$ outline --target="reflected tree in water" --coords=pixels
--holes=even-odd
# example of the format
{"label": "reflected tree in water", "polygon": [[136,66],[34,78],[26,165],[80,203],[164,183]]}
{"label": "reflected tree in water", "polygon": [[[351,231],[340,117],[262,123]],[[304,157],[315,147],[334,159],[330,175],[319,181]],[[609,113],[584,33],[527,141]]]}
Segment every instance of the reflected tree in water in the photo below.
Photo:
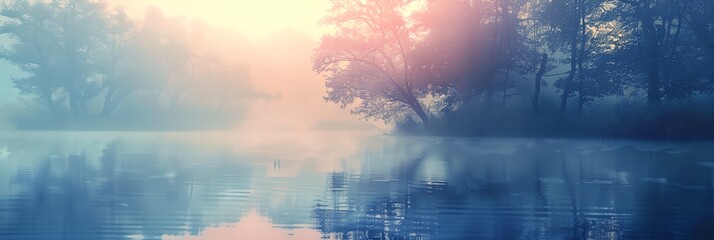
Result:
{"label": "reflected tree in water", "polygon": [[[710,174],[690,159],[698,153],[672,154],[664,150],[642,151],[627,145],[610,149],[597,148],[585,155],[576,147],[545,141],[536,141],[513,145],[507,152],[481,152],[461,146],[458,140],[442,140],[443,142],[430,145],[424,152],[399,157],[386,153],[379,153],[374,157],[364,159],[361,170],[354,172],[334,172],[329,175],[325,195],[314,207],[313,214],[318,228],[326,236],[338,239],[450,239],[473,238],[508,239],[546,239],[556,237],[571,239],[628,238],[649,238],[657,236],[669,236],[675,238],[689,238],[707,234],[700,229],[698,222],[703,220],[712,221],[711,212],[682,215],[682,210],[691,213],[699,212],[698,207],[711,200],[710,193],[693,191],[685,186],[704,186],[711,189]],[[675,171],[668,169],[668,161],[690,161]],[[504,147],[484,142],[471,142],[476,145],[492,145],[496,148]],[[638,165],[642,161],[651,161],[647,168]],[[680,194],[677,198],[665,197],[672,193]],[[383,161],[396,162],[387,166],[381,165]],[[371,168],[374,163],[380,167]]]}

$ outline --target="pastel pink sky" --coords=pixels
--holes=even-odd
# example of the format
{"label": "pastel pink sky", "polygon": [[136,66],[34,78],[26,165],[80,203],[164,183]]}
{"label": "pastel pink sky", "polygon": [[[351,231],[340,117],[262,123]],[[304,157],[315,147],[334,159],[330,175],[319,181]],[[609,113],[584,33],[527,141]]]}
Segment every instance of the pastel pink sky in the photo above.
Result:
{"label": "pastel pink sky", "polygon": [[349,110],[340,108],[337,104],[327,103],[323,98],[326,92],[324,79],[311,70],[311,54],[325,28],[318,23],[328,9],[328,0],[274,0],[270,1],[242,0],[229,1],[223,0],[108,0],[110,4],[124,7],[130,17],[137,19],[142,18],[147,7],[156,7],[168,17],[183,17],[190,20],[199,20],[214,29],[206,43],[211,48],[218,49],[223,58],[235,64],[246,64],[250,66],[254,86],[260,91],[281,96],[280,98],[268,101],[259,100],[254,102],[246,114],[247,118],[235,128],[240,133],[256,142],[263,140],[270,141],[277,139],[294,142],[295,139],[308,139],[303,132],[310,132],[327,125],[347,130],[374,131],[373,125],[349,114]]}
{"label": "pastel pink sky", "polygon": [[290,28],[303,33],[315,36],[319,35],[321,31],[318,22],[328,8],[328,0],[274,0],[268,1],[250,0],[144,0],[109,0],[109,2],[118,5],[124,5],[131,16],[140,16],[148,6],[156,6],[168,15],[177,16],[184,16],[201,19],[212,25],[232,28],[250,38],[255,39],[268,36],[273,32],[286,28]]}

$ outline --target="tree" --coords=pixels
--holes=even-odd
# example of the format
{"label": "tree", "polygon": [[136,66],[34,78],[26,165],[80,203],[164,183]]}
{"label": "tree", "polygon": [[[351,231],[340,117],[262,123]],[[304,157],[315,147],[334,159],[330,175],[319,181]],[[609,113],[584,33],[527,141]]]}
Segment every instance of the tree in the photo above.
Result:
{"label": "tree", "polygon": [[474,96],[487,92],[489,97],[497,90],[495,80],[496,70],[505,66],[508,53],[504,51],[507,47],[500,47],[504,42],[499,40],[500,29],[497,24],[486,20],[492,17],[490,6],[482,2],[478,4],[473,2],[452,0],[442,1],[427,1],[426,8],[416,13],[416,22],[415,27],[421,32],[425,32],[425,36],[416,46],[411,58],[421,82],[428,82],[432,84],[435,90],[447,96],[446,106],[444,110],[455,110],[459,103],[471,104]]}
{"label": "tree", "polygon": [[638,39],[641,43],[638,44],[640,50],[644,57],[640,65],[647,79],[647,102],[649,107],[658,107],[661,103],[661,90],[660,69],[662,65],[663,53],[660,46],[664,45],[663,40],[663,31],[657,29],[664,27],[664,22],[660,23],[656,20],[658,9],[664,6],[656,3],[664,1],[652,0],[641,0],[637,1],[623,1],[630,5],[625,9],[628,9],[631,17],[638,26],[635,33]]}
{"label": "tree", "polygon": [[622,24],[631,30],[625,34],[629,41],[624,42],[620,49],[622,56],[619,61],[632,67],[631,84],[643,90],[647,93],[647,104],[652,110],[660,106],[663,100],[677,100],[686,99],[695,94],[702,93],[707,93],[711,91],[711,64],[710,59],[704,56],[712,54],[710,37],[713,31],[711,26],[712,6],[704,1],[658,0],[622,0],[617,9],[622,18]]}
{"label": "tree", "polygon": [[534,57],[533,50],[529,45],[521,19],[526,1],[518,0],[490,1],[434,0],[428,0],[426,8],[418,13],[416,27],[426,33],[424,39],[420,41],[413,57],[417,63],[422,74],[417,75],[431,80],[432,84],[437,84],[446,95],[455,95],[453,99],[470,105],[474,96],[485,93],[488,100],[497,91],[503,91],[502,98],[504,103],[513,84],[512,79],[530,70],[539,57]]}
{"label": "tree", "polygon": [[101,65],[104,66],[106,90],[101,111],[103,115],[109,115],[115,110],[121,99],[127,95],[130,91],[122,91],[122,87],[126,86],[125,82],[130,80],[120,78],[118,74],[120,61],[125,57],[128,51],[129,43],[131,34],[134,27],[133,23],[124,12],[122,9],[118,9],[110,15],[105,47],[106,57]]}
{"label": "tree", "polygon": [[217,103],[217,109],[220,111],[224,110],[226,105],[232,102],[248,99],[261,98],[267,99],[271,96],[254,90],[251,80],[250,69],[250,65],[229,65],[221,58],[214,53],[207,53],[202,56],[194,56],[196,63],[192,74],[193,78],[201,80],[196,81],[192,81],[188,87],[197,95],[202,99],[214,99]]}
{"label": "tree", "polygon": [[0,33],[10,36],[15,42],[10,50],[3,52],[2,57],[32,75],[27,77],[12,79],[15,85],[21,93],[36,96],[54,113],[59,112],[59,104],[65,96],[60,92],[64,84],[61,79],[56,79],[61,69],[59,57],[60,53],[55,40],[57,34],[55,28],[48,28],[57,10],[45,3],[32,3],[25,1],[14,1],[10,2],[4,2],[0,14],[8,19],[3,24]]}
{"label": "tree", "polygon": [[406,13],[411,5],[412,0],[381,0],[369,1],[347,0],[332,0],[330,14],[324,19],[324,23],[336,28],[335,33],[324,36],[315,52],[313,69],[317,72],[326,74],[327,101],[338,103],[345,107],[353,103],[358,104],[351,112],[369,118],[378,118],[386,120],[394,120],[415,115],[424,123],[428,123],[429,116],[419,99],[430,94],[431,90],[427,83],[416,83],[415,67],[409,57],[419,37],[419,32],[413,31]]}
{"label": "tree", "polygon": [[115,14],[108,13],[106,6],[101,1],[83,0],[74,0],[64,1],[54,0],[49,2],[41,1],[3,1],[3,9],[0,14],[10,19],[3,24],[1,33],[10,35],[15,41],[11,49],[2,56],[28,73],[29,77],[14,79],[15,85],[22,93],[38,96],[55,113],[61,113],[60,107],[66,102],[70,113],[74,115],[90,114],[88,101],[102,92],[106,85],[106,72],[102,72],[103,56],[106,56],[108,34],[122,34],[123,28],[112,28],[114,23],[110,18],[124,14],[119,12]]}
{"label": "tree", "polygon": [[681,10],[683,11],[684,18],[678,19],[685,22],[697,39],[706,49],[710,55],[714,54],[714,3],[707,0],[693,0],[682,2]]}
{"label": "tree", "polygon": [[[580,113],[586,99],[585,86],[586,77],[585,72],[586,61],[591,54],[591,43],[594,37],[593,28],[594,23],[601,14],[596,10],[603,8],[603,1],[567,0],[563,1],[551,1],[545,2],[538,16],[542,23],[552,31],[547,38],[551,49],[568,54],[569,74],[555,83],[561,89],[560,106],[560,115],[564,116],[566,109],[568,99],[577,91],[580,96],[578,112]],[[578,82],[574,82],[577,78]]]}
{"label": "tree", "polygon": [[124,73],[128,75],[127,79],[134,79],[134,87],[146,94],[157,104],[163,95],[168,101],[169,109],[175,110],[178,106],[179,101],[191,82],[195,80],[195,73],[200,64],[192,48],[188,37],[190,33],[186,26],[184,18],[166,17],[159,9],[151,7],[146,10],[143,21],[131,38],[130,51],[124,63]]}
{"label": "tree", "polygon": [[541,61],[540,61],[538,70],[535,76],[534,87],[534,93],[532,99],[532,105],[534,109],[535,112],[538,113],[540,107],[539,102],[540,94],[542,83],[542,78],[547,69],[548,59],[548,54],[543,53],[542,56]]}

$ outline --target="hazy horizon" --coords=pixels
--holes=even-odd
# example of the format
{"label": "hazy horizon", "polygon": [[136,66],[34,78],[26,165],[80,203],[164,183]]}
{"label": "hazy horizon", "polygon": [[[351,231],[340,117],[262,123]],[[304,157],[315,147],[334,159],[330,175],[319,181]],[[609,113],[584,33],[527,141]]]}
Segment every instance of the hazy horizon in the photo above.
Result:
{"label": "hazy horizon", "polygon": [[[134,21],[142,21],[148,10],[158,9],[166,18],[182,22],[189,30],[196,27],[200,28],[198,38],[191,38],[197,41],[190,44],[192,48],[205,49],[230,65],[247,65],[251,78],[247,86],[252,86],[252,90],[264,96],[251,97],[249,92],[243,101],[248,105],[240,114],[249,117],[238,120],[230,129],[255,132],[268,131],[273,132],[288,131],[355,130],[375,132],[373,124],[352,116],[349,112],[336,105],[325,102],[323,98],[326,91],[324,80],[310,68],[311,54],[324,30],[319,23],[322,13],[326,10],[328,1],[314,1],[314,5],[298,1],[248,2],[239,1],[228,3],[221,1],[196,3],[176,1],[155,0],[151,1],[135,0],[114,1],[109,0],[110,7],[119,7],[125,9],[129,17]],[[17,104],[23,105],[30,101],[30,96],[21,96],[6,77],[22,75],[20,70],[3,59],[0,63],[0,81],[0,106],[19,111]],[[4,38],[0,43],[7,44],[8,39]],[[9,123],[1,124],[6,129]],[[382,127],[383,123],[376,122]]]}

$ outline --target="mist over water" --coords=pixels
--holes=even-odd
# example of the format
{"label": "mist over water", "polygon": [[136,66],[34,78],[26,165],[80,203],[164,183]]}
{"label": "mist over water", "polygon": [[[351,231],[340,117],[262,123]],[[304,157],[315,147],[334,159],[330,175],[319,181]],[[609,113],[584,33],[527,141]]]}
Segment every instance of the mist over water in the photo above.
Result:
{"label": "mist over water", "polygon": [[224,133],[45,133],[5,135],[0,140],[2,168],[0,198],[0,235],[8,239],[215,239],[238,238],[301,239],[348,239],[421,238],[435,239],[512,238],[544,239],[557,238],[646,238],[663,235],[670,239],[706,237],[713,219],[714,164],[707,156],[711,143],[686,144],[628,141],[497,139],[366,137],[321,135],[330,141],[305,138],[305,142],[258,144],[230,137]]}

